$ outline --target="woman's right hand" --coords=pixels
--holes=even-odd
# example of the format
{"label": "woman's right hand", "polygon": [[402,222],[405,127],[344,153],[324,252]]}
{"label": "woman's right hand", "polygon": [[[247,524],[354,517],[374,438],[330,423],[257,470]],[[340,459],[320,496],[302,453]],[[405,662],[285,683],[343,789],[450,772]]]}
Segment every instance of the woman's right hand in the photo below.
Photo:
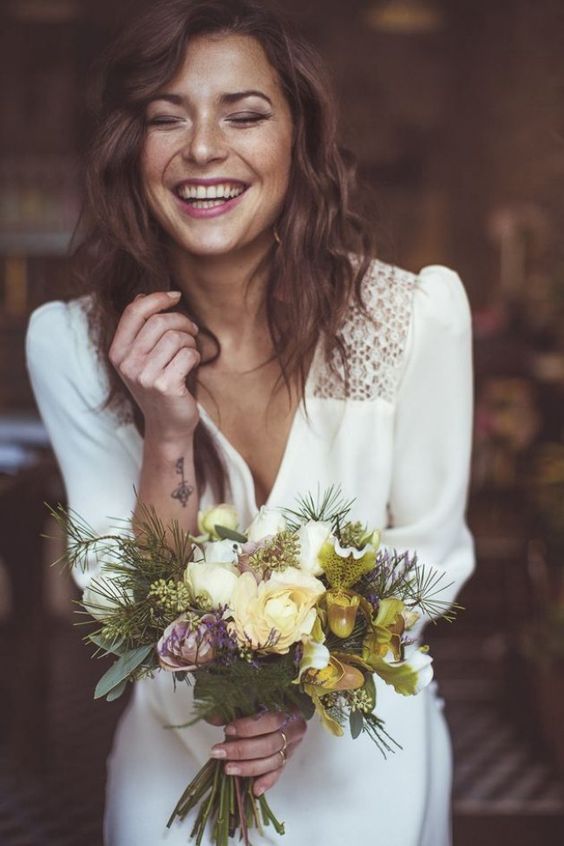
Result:
{"label": "woman's right hand", "polygon": [[186,377],[201,359],[194,340],[199,328],[187,316],[178,312],[163,312],[180,302],[180,292],[162,292],[138,295],[125,309],[117,327],[109,352],[109,359],[143,412],[145,423],[145,436],[153,434],[161,441],[185,439],[192,436],[199,419],[197,403],[186,387]]}

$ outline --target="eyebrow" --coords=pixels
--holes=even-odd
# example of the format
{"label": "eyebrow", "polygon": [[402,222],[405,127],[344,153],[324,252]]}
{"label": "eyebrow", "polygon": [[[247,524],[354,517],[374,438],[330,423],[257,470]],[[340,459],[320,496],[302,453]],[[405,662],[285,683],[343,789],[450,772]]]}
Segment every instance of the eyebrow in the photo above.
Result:
{"label": "eyebrow", "polygon": [[[258,97],[263,99],[272,107],[272,100],[265,94],[258,90],[251,89],[239,92],[224,93],[220,98],[221,103],[231,104],[249,97]],[[186,98],[181,95],[172,93],[163,92],[153,96],[147,101],[147,105],[156,101],[164,101],[169,102],[175,105],[182,105]]]}

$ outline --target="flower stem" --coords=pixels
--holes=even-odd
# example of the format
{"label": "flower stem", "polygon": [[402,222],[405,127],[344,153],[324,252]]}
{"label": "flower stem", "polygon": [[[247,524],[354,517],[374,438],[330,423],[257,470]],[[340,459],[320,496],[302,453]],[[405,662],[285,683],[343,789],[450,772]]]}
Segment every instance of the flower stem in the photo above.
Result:
{"label": "flower stem", "polygon": [[253,792],[254,779],[226,775],[221,761],[210,759],[199,771],[187,787],[178,801],[167,823],[169,829],[175,819],[183,820],[193,808],[197,808],[195,820],[189,837],[195,840],[195,846],[201,846],[208,823],[212,823],[212,839],[215,846],[228,846],[229,838],[235,836],[239,830],[243,846],[250,846],[249,829],[255,826],[262,836],[264,825],[272,824],[278,834],[284,834],[284,824],[279,822],[270,808],[264,795],[257,799]]}
{"label": "flower stem", "polygon": [[249,846],[247,823],[245,808],[245,803],[241,791],[241,786],[239,777],[235,776],[234,779],[235,785],[235,789],[239,819],[244,846]]}

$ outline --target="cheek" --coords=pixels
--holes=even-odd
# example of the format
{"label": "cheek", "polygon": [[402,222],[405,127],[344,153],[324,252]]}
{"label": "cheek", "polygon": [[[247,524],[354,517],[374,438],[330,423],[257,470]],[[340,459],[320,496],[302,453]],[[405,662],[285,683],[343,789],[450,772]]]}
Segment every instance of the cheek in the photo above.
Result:
{"label": "cheek", "polygon": [[262,156],[263,160],[263,172],[268,175],[273,184],[281,191],[285,190],[288,184],[291,165],[291,147],[290,143],[280,143],[279,138],[277,142],[267,145],[263,150]]}
{"label": "cheek", "polygon": [[147,186],[161,183],[171,154],[169,147],[163,140],[152,139],[149,137],[144,144],[140,158],[140,172],[143,183]]}
{"label": "cheek", "polygon": [[292,137],[290,132],[278,124],[272,127],[269,132],[265,133],[253,140],[252,146],[245,151],[241,151],[242,155],[259,175],[270,184],[271,189],[284,190],[288,182],[292,158]]}

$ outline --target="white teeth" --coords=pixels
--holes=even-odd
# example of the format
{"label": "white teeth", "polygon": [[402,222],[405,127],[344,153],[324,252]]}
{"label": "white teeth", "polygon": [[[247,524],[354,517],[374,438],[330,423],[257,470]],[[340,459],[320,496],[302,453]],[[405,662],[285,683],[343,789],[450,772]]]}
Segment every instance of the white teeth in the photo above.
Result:
{"label": "white teeth", "polygon": [[188,200],[213,200],[218,198],[229,199],[240,195],[245,189],[241,184],[227,183],[207,186],[203,185],[183,185],[178,190],[178,195],[182,198]]}
{"label": "white teeth", "polygon": [[222,199],[210,200],[196,200],[190,203],[193,208],[201,208],[199,209],[208,208],[212,208],[218,206],[223,205],[225,199],[221,198]]}

